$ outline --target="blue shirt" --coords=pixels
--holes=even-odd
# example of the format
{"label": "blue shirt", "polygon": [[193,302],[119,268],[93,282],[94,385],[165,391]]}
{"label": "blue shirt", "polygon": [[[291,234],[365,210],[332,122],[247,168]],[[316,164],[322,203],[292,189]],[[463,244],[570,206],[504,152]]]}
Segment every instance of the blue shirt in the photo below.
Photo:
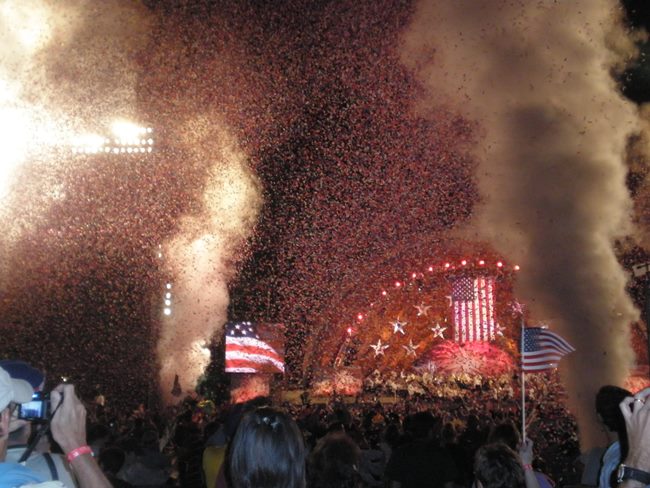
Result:
{"label": "blue shirt", "polygon": [[40,483],[45,481],[33,472],[20,464],[11,462],[0,462],[0,488],[12,488],[19,487],[25,484],[34,483]]}

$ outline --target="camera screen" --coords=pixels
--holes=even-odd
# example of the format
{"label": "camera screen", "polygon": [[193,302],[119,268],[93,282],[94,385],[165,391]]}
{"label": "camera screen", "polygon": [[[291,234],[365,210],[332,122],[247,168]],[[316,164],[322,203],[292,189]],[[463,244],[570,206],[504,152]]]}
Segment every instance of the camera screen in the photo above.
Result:
{"label": "camera screen", "polygon": [[19,410],[19,418],[28,420],[31,419],[47,419],[47,414],[48,402],[39,393],[35,394],[30,402],[21,404]]}

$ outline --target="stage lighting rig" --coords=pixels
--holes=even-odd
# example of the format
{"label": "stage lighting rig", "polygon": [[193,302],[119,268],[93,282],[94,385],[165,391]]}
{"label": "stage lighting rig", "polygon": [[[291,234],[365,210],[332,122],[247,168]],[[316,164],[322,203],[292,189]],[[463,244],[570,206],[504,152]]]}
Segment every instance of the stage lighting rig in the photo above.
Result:
{"label": "stage lighting rig", "polygon": [[153,128],[138,125],[130,122],[121,121],[117,121],[112,125],[110,135],[101,135],[94,133],[87,133],[73,138],[71,151],[75,154],[83,155],[100,154],[127,154],[138,155],[147,154],[153,152],[154,143],[153,134]]}

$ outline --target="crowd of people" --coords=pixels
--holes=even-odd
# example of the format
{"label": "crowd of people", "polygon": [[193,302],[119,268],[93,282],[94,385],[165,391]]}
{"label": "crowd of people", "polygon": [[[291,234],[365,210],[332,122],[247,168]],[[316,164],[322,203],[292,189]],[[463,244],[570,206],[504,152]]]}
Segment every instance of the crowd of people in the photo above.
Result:
{"label": "crowd of people", "polygon": [[616,440],[597,461],[596,468],[580,452],[574,420],[557,397],[549,396],[537,402],[526,429],[527,439],[521,438],[517,424],[520,415],[515,401],[495,401],[492,391],[479,384],[459,390],[458,396],[396,399],[392,402],[364,401],[346,403],[335,397],[324,403],[313,402],[305,395],[299,404],[263,397],[241,403],[218,406],[202,398],[189,397],[176,406],[161,411],[141,405],[131,411],[117,412],[100,393],[82,403],[72,385],[62,384],[51,391],[49,414],[40,419],[24,418],[22,407],[43,387],[44,377],[38,370],[18,361],[0,361],[0,488],[18,486],[113,487],[348,488],[473,487],[480,488],[550,488],[554,486],[644,486],[637,481],[650,466],[650,405],[645,404],[650,388],[634,395],[618,387],[605,386],[595,400],[595,407],[607,428],[617,434]]}

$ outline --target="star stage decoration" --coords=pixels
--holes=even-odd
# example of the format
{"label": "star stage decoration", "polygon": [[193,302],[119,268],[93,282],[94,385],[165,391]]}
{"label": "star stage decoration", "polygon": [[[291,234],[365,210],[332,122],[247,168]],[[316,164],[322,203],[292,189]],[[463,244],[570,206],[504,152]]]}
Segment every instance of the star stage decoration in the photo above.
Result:
{"label": "star stage decoration", "polygon": [[447,327],[441,327],[439,323],[437,323],[435,327],[431,327],[430,330],[433,332],[434,338],[437,337],[444,339],[444,334],[443,334]]}
{"label": "star stage decoration", "polygon": [[504,336],[503,332],[505,329],[506,328],[500,325],[501,324],[496,324],[495,327],[495,331],[496,335],[503,336]]}
{"label": "star stage decoration", "polygon": [[393,327],[393,332],[395,335],[398,331],[399,332],[403,335],[405,335],[404,326],[407,325],[407,322],[402,322],[398,319],[397,318],[394,322],[390,322]]}
{"label": "star stage decoration", "polygon": [[418,318],[420,316],[427,316],[428,314],[428,310],[433,307],[432,306],[423,304],[413,306],[418,310],[417,314]]}
{"label": "star stage decoration", "polygon": [[514,299],[510,304],[512,312],[512,316],[514,317],[518,315],[523,315],[525,310],[525,305],[517,300],[518,299]]}
{"label": "star stage decoration", "polygon": [[416,349],[419,348],[419,345],[414,345],[410,339],[408,345],[404,345],[402,346],[407,352],[407,356],[411,355],[415,357],[417,356],[416,353]]}
{"label": "star stage decoration", "polygon": [[374,350],[375,356],[376,357],[380,355],[384,355],[384,351],[390,346],[387,344],[382,344],[381,339],[378,339],[378,340],[377,344],[371,344],[370,347]]}

